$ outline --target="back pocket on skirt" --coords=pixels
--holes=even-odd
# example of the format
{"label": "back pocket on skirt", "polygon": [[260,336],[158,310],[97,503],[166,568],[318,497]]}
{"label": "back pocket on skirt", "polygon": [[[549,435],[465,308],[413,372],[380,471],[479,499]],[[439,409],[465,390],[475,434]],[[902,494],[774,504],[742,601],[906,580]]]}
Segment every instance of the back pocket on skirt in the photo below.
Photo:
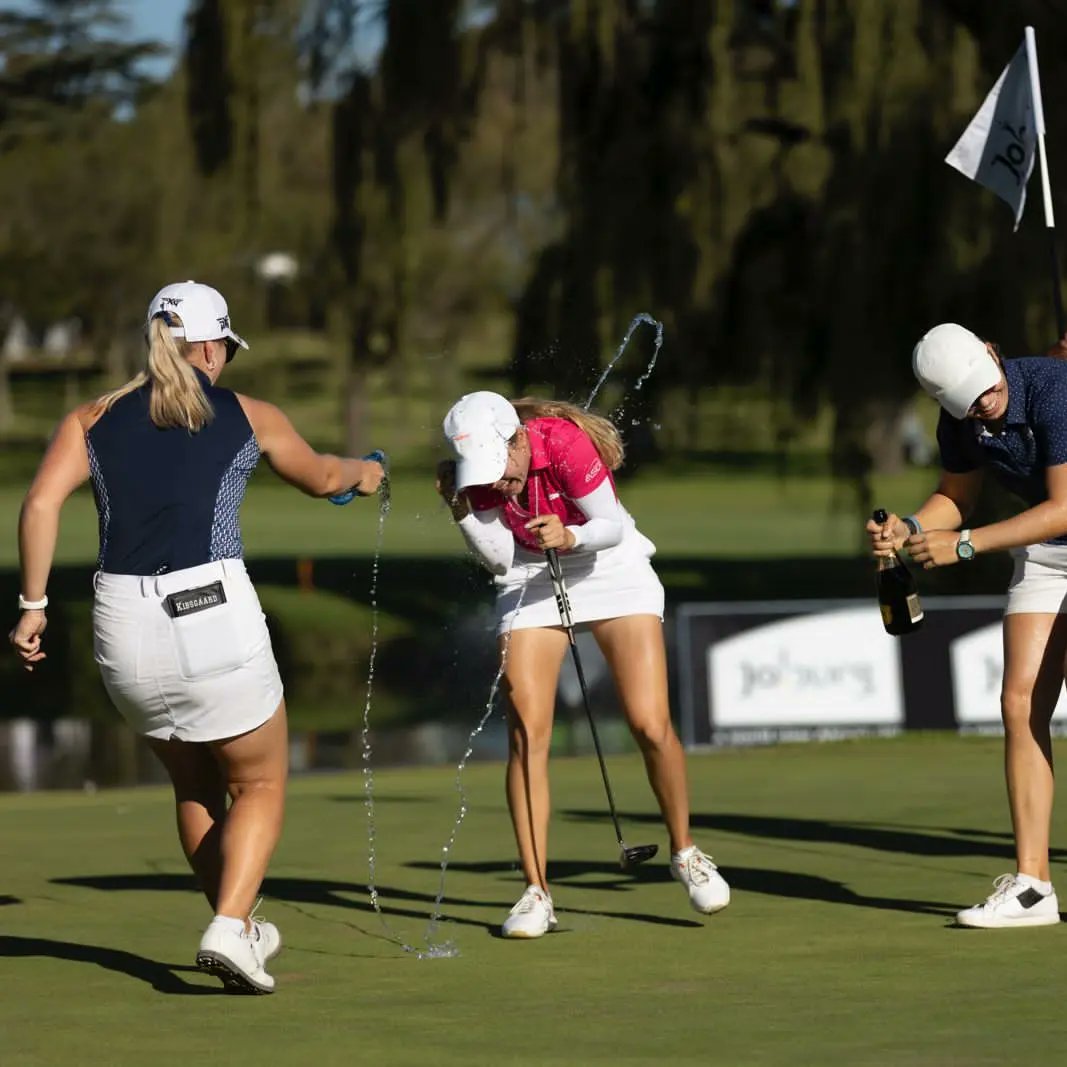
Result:
{"label": "back pocket on skirt", "polygon": [[187,616],[171,619],[180,675],[184,680],[193,681],[234,670],[247,662],[253,652],[253,644],[247,631],[239,625],[237,606],[232,601]]}

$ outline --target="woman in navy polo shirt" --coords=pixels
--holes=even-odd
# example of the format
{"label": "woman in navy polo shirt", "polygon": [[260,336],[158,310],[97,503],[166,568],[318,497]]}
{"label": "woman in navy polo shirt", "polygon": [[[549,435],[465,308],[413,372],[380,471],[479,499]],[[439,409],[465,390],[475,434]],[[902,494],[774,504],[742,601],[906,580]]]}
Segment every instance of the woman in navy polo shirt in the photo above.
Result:
{"label": "woman in navy polo shirt", "polygon": [[655,549],[618,502],[612,472],[622,464],[623,446],[614,424],[571,404],[523,399],[512,403],[499,394],[483,391],[462,396],[444,419],[444,431],[456,457],[439,465],[437,484],[470,548],[495,577],[503,675],[509,698],[510,751],[507,772],[507,795],[527,888],[502,926],[505,937],[537,938],[557,925],[545,874],[549,813],[548,757],[559,672],[568,646],[543,552],[556,548],[568,587],[573,620],[592,631],[612,671],[632,733],[637,740],[671,840],[673,876],[684,884],[693,908],[708,915],[729,903],[729,889],[712,860],[694,845],[690,836],[685,756],[670,720],[662,620],[665,593],[649,561]]}
{"label": "woman in navy polo shirt", "polygon": [[[1067,362],[1041,357],[1001,360],[996,349],[960,325],[946,323],[929,330],[914,348],[913,367],[920,386],[942,406],[937,432],[942,468],[938,489],[907,519],[891,515],[885,525],[867,523],[875,556],[903,546],[925,569],[969,561],[979,553],[1007,550],[1016,558],[1003,621],[1004,665],[1002,692],[1007,788],[1015,835],[1017,871],[997,878],[994,891],[983,903],[957,913],[960,925],[985,928],[1056,924],[1059,920],[1058,902],[1050,880],[1049,841],[1053,799],[1053,767],[1049,724],[1063,686],[1067,648]],[[1026,505],[1015,517],[977,528],[960,530],[975,506],[986,469]]]}
{"label": "woman in navy polo shirt", "polygon": [[46,591],[63,503],[74,489],[91,479],[99,517],[100,553],[94,584],[94,655],[111,700],[162,761],[174,785],[180,843],[215,914],[200,942],[196,963],[237,990],[269,994],[275,986],[266,964],[282,947],[277,928],[250,915],[282,826],[289,745],[282,687],[259,600],[244,568],[238,513],[247,483],[261,455],[282,478],[311,496],[326,497],[354,488],[373,493],[384,475],[378,462],[318,454],[300,437],[282,411],[270,404],[217,387],[217,380],[238,349],[249,347],[232,329],[225,299],[211,287],[190,281],[167,286],[152,299],[145,322],[146,368],[126,385],[72,411],[59,425],[23,504],[19,527],[23,611],[9,638],[29,671],[44,658]]}

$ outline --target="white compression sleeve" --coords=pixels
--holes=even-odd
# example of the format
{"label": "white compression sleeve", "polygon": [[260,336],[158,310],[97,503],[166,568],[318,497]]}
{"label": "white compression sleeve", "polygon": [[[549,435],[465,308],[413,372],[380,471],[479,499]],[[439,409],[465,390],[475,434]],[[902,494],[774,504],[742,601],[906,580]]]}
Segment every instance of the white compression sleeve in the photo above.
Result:
{"label": "white compression sleeve", "polygon": [[595,551],[612,547],[620,543],[623,537],[625,527],[623,510],[616,497],[611,482],[606,479],[594,492],[573,501],[588,519],[585,524],[566,527],[576,539],[572,551]]}
{"label": "white compression sleeve", "polygon": [[511,566],[514,558],[515,544],[514,536],[503,522],[501,508],[495,508],[484,511],[472,511],[457,523],[466,543],[482,565],[495,574],[504,575]]}

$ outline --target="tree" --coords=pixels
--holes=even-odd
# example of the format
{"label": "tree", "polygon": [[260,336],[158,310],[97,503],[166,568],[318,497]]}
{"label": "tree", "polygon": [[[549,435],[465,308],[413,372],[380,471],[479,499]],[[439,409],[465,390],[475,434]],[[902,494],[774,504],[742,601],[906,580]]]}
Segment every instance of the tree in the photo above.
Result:
{"label": "tree", "polygon": [[64,122],[67,115],[102,103],[113,110],[135,107],[151,83],[141,66],[144,60],[165,51],[159,44],[147,41],[125,41],[119,36],[127,21],[115,11],[115,0],[37,0],[29,12],[0,12],[0,135],[5,141],[50,129]]}

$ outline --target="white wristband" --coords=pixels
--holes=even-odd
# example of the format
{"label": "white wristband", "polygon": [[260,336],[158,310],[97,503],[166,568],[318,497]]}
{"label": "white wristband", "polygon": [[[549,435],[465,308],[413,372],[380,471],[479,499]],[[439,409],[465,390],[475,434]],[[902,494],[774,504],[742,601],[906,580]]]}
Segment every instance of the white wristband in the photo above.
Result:
{"label": "white wristband", "polygon": [[18,599],[18,605],[20,610],[40,610],[46,608],[49,602],[47,595],[43,596],[40,600],[34,601],[26,600],[20,592]]}

